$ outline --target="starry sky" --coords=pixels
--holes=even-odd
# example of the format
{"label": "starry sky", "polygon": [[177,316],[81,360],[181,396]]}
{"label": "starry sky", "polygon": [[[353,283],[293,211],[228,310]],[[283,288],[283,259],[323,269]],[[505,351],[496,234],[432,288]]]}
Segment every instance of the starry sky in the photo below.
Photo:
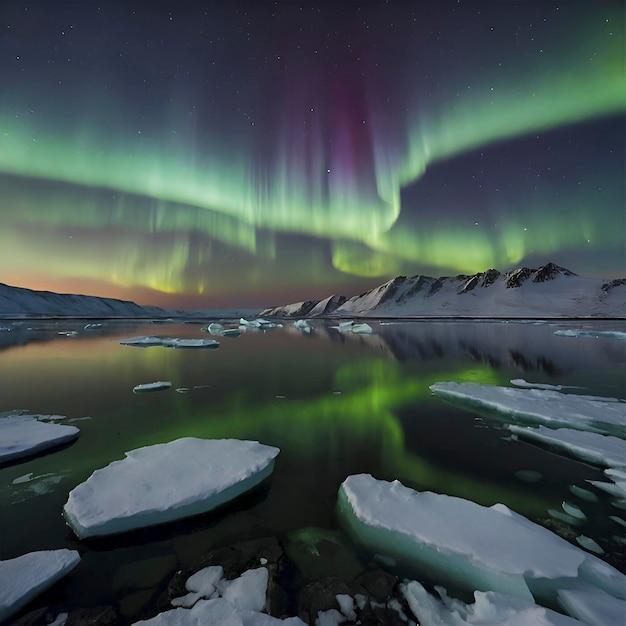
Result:
{"label": "starry sky", "polygon": [[274,1],[0,0],[0,282],[29,288],[107,296],[178,308],[266,306],[342,293],[352,296],[400,274],[450,275],[555,262],[581,274],[609,278],[626,275],[625,142],[626,121],[625,12],[622,0],[519,0]]}

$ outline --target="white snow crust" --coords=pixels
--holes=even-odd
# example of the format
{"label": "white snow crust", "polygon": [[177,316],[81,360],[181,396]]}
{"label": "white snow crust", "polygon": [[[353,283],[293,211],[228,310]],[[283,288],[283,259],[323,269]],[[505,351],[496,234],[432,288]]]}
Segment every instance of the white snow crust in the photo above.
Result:
{"label": "white snow crust", "polygon": [[163,523],[207,512],[235,498],[258,484],[271,474],[279,449],[256,442],[230,439],[208,440],[188,437],[127,452],[125,458],[96,471],[85,481],[72,490],[63,511],[66,520],[79,538],[112,534]]}
{"label": "white snow crust", "polygon": [[626,575],[548,530],[532,522],[501,504],[485,507],[460,498],[409,489],[398,481],[389,482],[375,479],[367,474],[349,476],[340,486],[338,500],[340,513],[354,536],[368,549],[408,565],[425,577],[451,590],[490,591],[541,604],[555,605],[559,589],[602,590],[614,598],[626,599]]}
{"label": "white snow crust", "polygon": [[551,390],[529,389],[521,389],[474,383],[439,382],[429,386],[434,395],[475,408],[482,408],[497,412],[520,422],[544,424],[553,428],[561,427],[626,437],[626,403],[619,402],[612,398],[607,398],[566,394]]}
{"label": "white snow crust", "polygon": [[3,622],[68,573],[81,561],[77,551],[65,549],[40,551],[26,554],[13,559],[0,561],[0,622]]}
{"label": "white snow crust", "polygon": [[0,417],[0,463],[11,461],[40,452],[47,449],[76,439],[80,433],[79,429],[73,426],[57,424],[41,421],[49,416],[16,414]]}
{"label": "white snow crust", "polygon": [[210,566],[197,572],[188,579],[185,586],[191,592],[184,597],[173,599],[172,604],[181,608],[165,611],[153,618],[138,622],[134,625],[155,626],[272,626],[281,624],[288,626],[306,626],[298,617],[288,618],[284,620],[272,617],[262,612],[266,609],[266,599],[269,574],[267,568],[263,567],[248,570],[236,579],[226,581],[223,577],[223,568],[219,566]]}

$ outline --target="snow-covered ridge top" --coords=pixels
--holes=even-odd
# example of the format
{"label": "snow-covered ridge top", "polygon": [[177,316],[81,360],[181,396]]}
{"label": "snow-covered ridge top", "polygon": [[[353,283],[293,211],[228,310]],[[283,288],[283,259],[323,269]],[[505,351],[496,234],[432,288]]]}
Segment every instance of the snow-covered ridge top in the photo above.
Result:
{"label": "snow-covered ridge top", "polygon": [[163,317],[170,313],[156,306],[141,306],[131,301],[76,294],[63,294],[46,291],[37,291],[25,288],[15,287],[0,283],[0,316],[33,316],[42,315],[83,317]]}
{"label": "snow-covered ridge top", "polygon": [[580,276],[551,262],[536,269],[524,267],[502,273],[494,268],[472,275],[445,276],[437,278],[420,275],[411,277],[399,276],[369,291],[350,298],[335,295],[319,302],[309,301],[263,310],[260,315],[285,317],[342,316],[400,317],[423,316],[448,317],[502,317],[506,318],[527,317],[553,318],[566,317],[626,317],[626,279],[605,280]]}

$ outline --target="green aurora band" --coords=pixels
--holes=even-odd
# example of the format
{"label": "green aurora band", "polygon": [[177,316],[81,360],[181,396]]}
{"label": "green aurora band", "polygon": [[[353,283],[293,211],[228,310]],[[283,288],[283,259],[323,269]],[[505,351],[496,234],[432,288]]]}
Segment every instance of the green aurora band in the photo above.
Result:
{"label": "green aurora band", "polygon": [[[251,139],[222,137],[217,120],[210,139],[191,156],[186,141],[156,132],[132,135],[111,129],[132,125],[132,120],[120,125],[115,114],[87,109],[70,130],[61,131],[52,114],[12,115],[6,107],[0,108],[0,171],[9,183],[36,179],[67,184],[57,198],[47,197],[45,210],[39,202],[20,203],[18,192],[3,208],[3,260],[20,252],[11,235],[32,222],[86,230],[108,228],[133,232],[110,252],[113,264],[103,272],[101,260],[78,268],[71,258],[59,271],[105,278],[118,285],[139,284],[167,292],[204,290],[197,280],[183,277],[192,253],[188,233],[196,232],[221,243],[270,260],[277,256],[272,233],[300,234],[330,242],[333,267],[343,273],[365,276],[391,275],[411,263],[471,272],[518,262],[530,253],[551,253],[561,249],[591,246],[619,247],[624,233],[590,214],[588,202],[575,189],[565,190],[561,201],[567,208],[567,221],[560,210],[550,210],[555,198],[549,194],[523,193],[507,203],[518,205],[515,212],[504,206],[507,221],[496,226],[469,229],[453,219],[415,221],[403,218],[402,191],[419,183],[428,168],[461,154],[507,140],[626,112],[623,42],[619,32],[606,34],[609,22],[618,31],[621,17],[617,6],[612,17],[593,17],[578,25],[577,46],[567,50],[557,38],[542,40],[537,53],[516,56],[515,51],[496,55],[488,49],[479,65],[456,69],[451,62],[442,89],[427,100],[420,85],[402,87],[411,92],[406,102],[426,102],[405,108],[402,123],[390,124],[391,113],[372,102],[373,85],[363,84],[368,111],[365,142],[343,112],[325,111],[303,136],[297,115],[279,108],[278,119],[285,119],[265,162]],[[168,253],[149,252],[148,234],[177,233]],[[117,193],[116,202],[97,200],[103,189]],[[608,190],[612,200],[620,202],[619,180]],[[135,255],[121,252],[136,238]],[[416,207],[423,215],[437,207]],[[359,154],[361,145],[369,146],[370,154]],[[327,134],[333,138],[332,150],[327,149]],[[96,195],[87,201],[85,187]],[[259,230],[271,234],[259,240]],[[209,258],[194,259],[199,266]]]}

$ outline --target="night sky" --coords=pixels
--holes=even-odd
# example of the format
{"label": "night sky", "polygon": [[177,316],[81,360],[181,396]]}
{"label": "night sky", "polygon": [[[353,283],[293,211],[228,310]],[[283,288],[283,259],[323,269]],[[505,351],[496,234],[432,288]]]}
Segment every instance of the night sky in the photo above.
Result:
{"label": "night sky", "polygon": [[184,1],[0,0],[0,282],[31,288],[119,297],[147,304],[193,308],[272,305],[341,293],[351,296],[399,274],[449,275],[555,262],[581,274],[610,278],[626,275],[625,155],[626,101],[624,2],[600,0],[384,1],[268,2],[262,0]]}

